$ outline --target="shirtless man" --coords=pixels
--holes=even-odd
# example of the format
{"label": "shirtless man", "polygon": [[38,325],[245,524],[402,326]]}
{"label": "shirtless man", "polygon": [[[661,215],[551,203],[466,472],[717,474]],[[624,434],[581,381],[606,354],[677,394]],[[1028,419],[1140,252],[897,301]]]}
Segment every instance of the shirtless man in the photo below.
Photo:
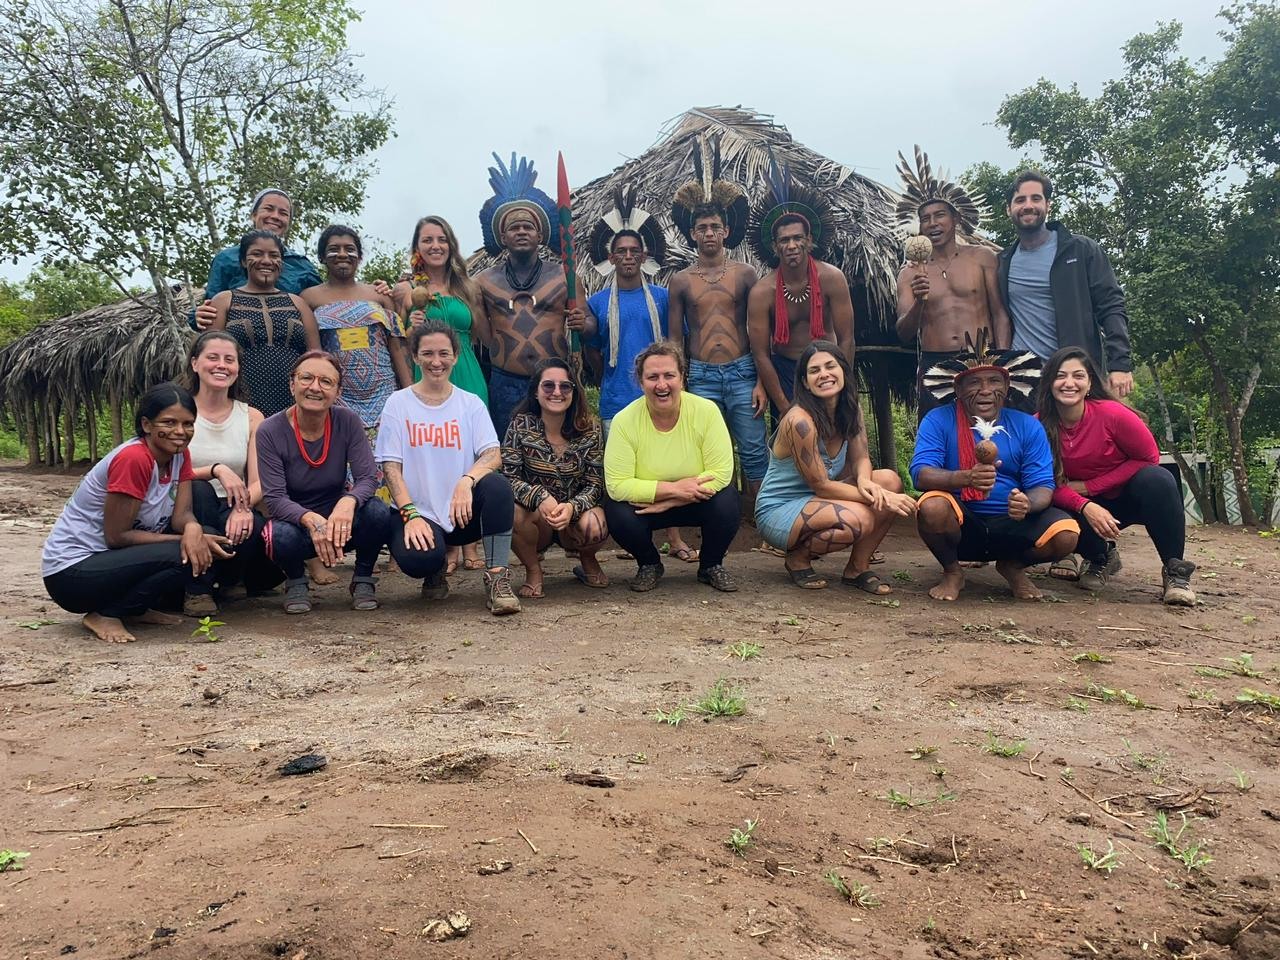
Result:
{"label": "shirtless man", "polygon": [[903,344],[919,343],[918,379],[918,420],[938,404],[931,393],[924,389],[922,379],[925,371],[966,348],[966,338],[976,346],[983,332],[992,349],[1009,349],[1012,335],[1010,318],[999,295],[996,254],[983,246],[957,243],[958,212],[945,200],[930,200],[917,209],[921,233],[929,238],[933,246],[932,259],[922,264],[908,263],[898,276],[898,308],[897,333]]}
{"label": "shirtless man", "polygon": [[568,358],[566,327],[589,337],[595,333],[596,318],[581,307],[566,309],[567,289],[561,266],[538,258],[538,248],[544,241],[540,220],[528,206],[512,206],[500,219],[497,233],[508,255],[506,262],[487,269],[476,278],[483,296],[484,309],[491,335],[489,345],[492,365],[489,387],[489,410],[499,437],[504,437],[515,408],[528,393],[528,378],[539,361],[548,357]]}
{"label": "shirtless man", "polygon": [[[760,380],[778,417],[790,407],[794,388],[795,367],[799,356],[814,338],[835,340],[852,366],[855,358],[854,312],[847,280],[838,267],[812,258],[812,232],[808,219],[796,213],[787,213],[777,218],[772,227],[771,239],[779,264],[751,289],[748,301],[748,329],[750,342]],[[775,306],[780,291],[786,314],[784,322],[779,323]],[[821,312],[814,311],[814,299],[821,297]]]}
{"label": "shirtless man", "polygon": [[670,285],[670,332],[676,338],[684,330],[689,363],[688,390],[718,404],[737,447],[747,488],[742,502],[745,517],[753,517],[755,495],[764,476],[768,461],[763,413],[768,399],[757,372],[747,332],[747,302],[758,275],[749,264],[728,260],[725,242],[728,233],[725,211],[717,204],[705,203],[691,211],[692,234],[698,253],[696,263],[673,276]]}

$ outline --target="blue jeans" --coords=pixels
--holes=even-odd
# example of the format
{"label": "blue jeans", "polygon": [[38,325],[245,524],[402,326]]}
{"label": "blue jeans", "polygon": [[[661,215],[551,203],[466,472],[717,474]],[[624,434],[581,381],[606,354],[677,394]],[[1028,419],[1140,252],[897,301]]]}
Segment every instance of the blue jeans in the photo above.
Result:
{"label": "blue jeans", "polygon": [[764,418],[753,415],[752,391],[758,378],[753,358],[749,354],[727,363],[715,364],[694,360],[689,360],[688,389],[693,393],[713,401],[719,406],[738,450],[743,472],[750,481],[760,482],[764,477],[768,463]]}
{"label": "blue jeans", "polygon": [[491,368],[489,384],[489,410],[499,441],[503,442],[508,427],[513,417],[515,409],[524,401],[528,394],[529,377],[511,374],[495,366]]}
{"label": "blue jeans", "polygon": [[[372,575],[381,549],[389,542],[391,530],[391,511],[387,504],[375,496],[371,498],[355,512],[350,541],[344,546],[344,551],[354,550],[356,557],[354,575],[367,577]],[[311,533],[300,525],[277,519],[271,519],[263,532],[267,545],[267,556],[282,569],[288,579],[295,580],[305,578],[305,562],[316,555]]]}

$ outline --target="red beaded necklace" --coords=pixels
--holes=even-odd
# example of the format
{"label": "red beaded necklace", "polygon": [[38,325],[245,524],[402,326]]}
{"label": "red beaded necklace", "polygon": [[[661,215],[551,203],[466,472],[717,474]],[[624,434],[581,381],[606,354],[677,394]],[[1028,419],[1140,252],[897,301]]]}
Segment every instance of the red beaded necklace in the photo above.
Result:
{"label": "red beaded necklace", "polygon": [[301,430],[296,409],[292,411],[294,432],[298,447],[303,458],[313,469],[324,464],[329,454],[332,430],[331,412],[326,411],[324,427],[322,449],[318,459],[313,459],[307,452]]}

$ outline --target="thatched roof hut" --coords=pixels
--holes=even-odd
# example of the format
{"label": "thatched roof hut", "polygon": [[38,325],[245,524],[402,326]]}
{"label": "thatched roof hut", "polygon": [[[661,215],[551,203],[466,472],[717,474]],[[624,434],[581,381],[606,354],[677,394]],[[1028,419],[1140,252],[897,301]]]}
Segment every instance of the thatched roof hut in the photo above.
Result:
{"label": "thatched roof hut", "polygon": [[[657,282],[666,284],[673,273],[688,266],[697,257],[670,220],[671,201],[678,188],[692,176],[691,155],[698,136],[718,137],[724,177],[743,185],[753,200],[764,188],[770,149],[780,162],[788,164],[796,181],[813,187],[829,198],[838,227],[826,258],[844,272],[849,282],[857,318],[855,337],[859,349],[858,364],[876,410],[881,439],[881,462],[893,463],[889,396],[905,399],[914,395],[914,353],[899,346],[894,327],[896,316],[896,276],[902,262],[902,245],[893,228],[897,193],[794,140],[786,128],[769,117],[740,107],[694,108],[667,124],[654,146],[609,173],[578,188],[573,195],[575,234],[581,245],[598,219],[612,208],[615,187],[633,183],[637,192],[637,203],[659,218],[667,240],[669,258]],[[591,293],[604,282],[588,264],[579,268],[579,277]],[[764,270],[745,241],[729,255]],[[467,263],[473,274],[496,262],[481,249]]]}
{"label": "thatched roof hut", "polygon": [[[74,425],[82,415],[94,449],[97,431],[96,412],[107,408],[112,414],[112,432],[118,443],[121,431],[121,405],[142,393],[149,385],[178,375],[191,333],[185,326],[164,322],[154,293],[98,307],[71,316],[47,321],[0,350],[0,416],[13,423],[26,435],[31,460],[52,465],[60,455],[64,464],[70,464],[74,454],[61,452],[64,445],[74,452]],[[199,288],[175,288],[175,300],[181,316],[202,292]]]}

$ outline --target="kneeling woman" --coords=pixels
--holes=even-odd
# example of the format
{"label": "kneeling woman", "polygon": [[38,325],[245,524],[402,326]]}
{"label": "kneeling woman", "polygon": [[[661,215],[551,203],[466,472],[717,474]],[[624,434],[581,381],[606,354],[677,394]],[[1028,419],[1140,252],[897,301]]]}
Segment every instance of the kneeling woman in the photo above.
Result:
{"label": "kneeling woman", "polygon": [[554,358],[541,361],[530,378],[527,397],[512,419],[502,446],[503,471],[511,485],[515,499],[514,550],[525,567],[525,582],[518,591],[521,597],[536,599],[543,597],[543,576],[539,555],[555,540],[566,549],[577,551],[582,562],[572,572],[581,583],[599,589],[610,584],[595,555],[608,535],[601,499],[603,494],[603,453],[600,424],[591,413],[580,382],[564,361]]}
{"label": "kneeling woman", "polygon": [[730,435],[716,403],[685,391],[686,363],[682,350],[668,340],[647,346],[635,359],[635,374],[643,395],[619,412],[612,421],[605,452],[604,468],[608,496],[604,505],[609,528],[617,544],[637,559],[638,570],[630,588],[640,593],[654,589],[665,571],[652,540],[653,529],[699,526],[702,538],[697,579],[723,592],[737,591],[735,580],[722,563],[739,525],[739,496],[732,482],[734,460]]}
{"label": "kneeling woman", "polygon": [[828,582],[812,569],[813,558],[853,547],[840,581],[876,595],[892,593],[890,586],[868,570],[872,555],[897,516],[913,516],[916,506],[894,469],[872,469],[855,380],[845,355],[835,343],[819,340],[809,344],[797,362],[793,405],[782,418],[773,440],[769,465],[756,502],[755,514],[758,530],[771,546],[786,551],[785,566],[793,583],[805,589],[822,589]]}
{"label": "kneeling woman", "polygon": [[1143,524],[1162,561],[1163,603],[1192,606],[1196,597],[1189,584],[1196,565],[1184,559],[1185,517],[1182,497],[1173,474],[1159,465],[1159,450],[1152,434],[1137,414],[1112,396],[1087,352],[1075,346],[1058,350],[1043,366],[1038,414],[1053,450],[1058,481],[1052,504],[1082,519],[1077,551],[1088,564],[1077,580],[1081,589],[1100,591],[1120,565],[1115,541],[1121,529],[1132,524]]}
{"label": "kneeling woman", "polygon": [[341,561],[345,551],[355,549],[356,561],[350,588],[353,610],[377,609],[375,563],[389,536],[390,509],[374,495],[378,484],[376,464],[359,415],[350,409],[334,406],[340,394],[342,375],[337,359],[324,351],[311,351],[300,357],[289,378],[294,405],[264,420],[256,436],[258,470],[264,503],[271,518],[264,531],[268,555],[286,574],[285,613],[304,614],[312,609],[305,569],[306,561],[316,556],[328,568]]}
{"label": "kneeling woman", "polygon": [[501,472],[501,450],[492,421],[480,397],[454,386],[449,380],[461,347],[455,329],[433,319],[414,328],[410,336],[411,353],[422,372],[422,381],[393,393],[385,407],[377,442],[377,456],[399,515],[392,520],[390,551],[398,566],[407,576],[423,579],[422,595],[426,599],[443,599],[449,591],[445,577],[446,547],[482,540],[486,557],[485,579],[488,608],[495,616],[520,612],[520,602],[511,589],[509,567],[514,505],[511,487]]}
{"label": "kneeling woman", "polygon": [[185,591],[184,613],[197,616],[217,613],[212,594],[214,560],[230,558],[228,538],[206,532],[192,513],[191,487],[192,471],[187,449],[195,429],[196,404],[189,392],[173,383],[164,383],[151,388],[138,403],[135,418],[136,437],[114,449],[87,474],[66,505],[44,546],[41,570],[48,593],[57,605],[70,612],[84,614],[83,624],[100,639],[111,643],[135,640],[121,620],[135,617],[139,622],[172,625],[181,620],[152,609]]}

